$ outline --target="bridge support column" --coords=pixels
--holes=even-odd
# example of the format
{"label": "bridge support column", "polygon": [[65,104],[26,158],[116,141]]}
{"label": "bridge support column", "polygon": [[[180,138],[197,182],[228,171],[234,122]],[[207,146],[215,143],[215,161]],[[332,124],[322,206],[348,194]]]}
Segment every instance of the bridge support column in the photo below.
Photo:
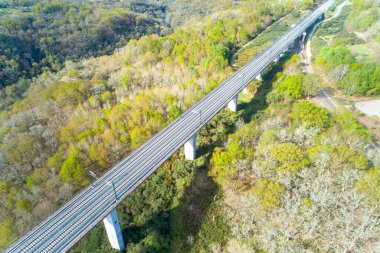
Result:
{"label": "bridge support column", "polygon": [[280,57],[281,56],[278,56],[274,58],[273,62],[275,62],[275,63],[279,61]]}
{"label": "bridge support column", "polygon": [[243,90],[243,93],[247,95],[249,94],[248,89],[246,86]]}
{"label": "bridge support column", "polygon": [[122,251],[125,250],[125,246],[122,235],[118,218],[116,208],[111,211],[111,213],[106,216],[103,220],[107,235],[110,242],[112,248]]}
{"label": "bridge support column", "polygon": [[262,77],[264,73],[264,70],[260,72],[261,73],[257,75],[255,79],[258,80],[262,80]]}
{"label": "bridge support column", "polygon": [[238,95],[237,95],[228,103],[227,107],[233,112],[236,112],[237,111]]}
{"label": "bridge support column", "polygon": [[194,134],[185,144],[184,146],[185,158],[188,160],[195,160],[196,156],[196,134]]}
{"label": "bridge support column", "polygon": [[304,42],[307,34],[305,30],[302,34],[302,36],[301,41]]}

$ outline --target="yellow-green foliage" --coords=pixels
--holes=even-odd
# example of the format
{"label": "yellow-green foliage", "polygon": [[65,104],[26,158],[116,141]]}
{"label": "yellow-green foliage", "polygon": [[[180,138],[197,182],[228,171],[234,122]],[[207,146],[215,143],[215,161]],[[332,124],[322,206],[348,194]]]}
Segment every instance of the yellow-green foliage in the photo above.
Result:
{"label": "yellow-green foliage", "polygon": [[31,211],[32,207],[31,203],[29,201],[25,200],[19,200],[16,205],[17,209],[21,210],[19,211],[23,211],[27,212]]}
{"label": "yellow-green foliage", "polygon": [[344,134],[348,136],[352,134],[358,135],[362,137],[365,140],[370,140],[370,136],[366,130],[363,125],[361,125],[355,117],[346,109],[344,109],[340,108],[340,109],[336,111],[334,115],[334,119],[335,119],[342,129]]}
{"label": "yellow-green foliage", "polygon": [[309,162],[306,157],[305,152],[295,145],[291,143],[283,143],[277,145],[271,150],[271,154],[280,164],[280,165],[277,170],[287,170],[291,172],[296,173],[301,167],[306,166]]}
{"label": "yellow-green foliage", "polygon": [[380,167],[376,167],[366,172],[366,173],[356,184],[356,189],[364,193],[369,197],[372,204],[377,205],[379,204],[380,198]]}
{"label": "yellow-green foliage", "polygon": [[235,137],[229,144],[227,147],[227,150],[224,151],[220,148],[216,148],[213,154],[211,161],[212,165],[213,165],[209,173],[210,175],[214,177],[216,182],[222,185],[230,180],[233,180],[236,175],[237,170],[235,166],[233,166],[233,162],[239,159],[243,159],[248,157],[250,153],[248,149],[241,145],[240,144],[238,138]]}
{"label": "yellow-green foliage", "polygon": [[77,148],[73,147],[72,147],[70,152],[68,156],[64,162],[63,162],[59,175],[63,181],[69,182],[76,185],[83,186],[87,184],[88,182],[87,176],[84,168],[80,161],[80,152]]}
{"label": "yellow-green foliage", "polygon": [[309,101],[301,100],[294,104],[291,116],[297,124],[303,124],[309,127],[316,127],[322,129],[328,128],[331,124],[331,119],[328,110],[324,108],[320,107]]}
{"label": "yellow-green foliage", "polygon": [[261,204],[265,207],[269,208],[273,208],[281,204],[281,196],[285,190],[284,186],[277,182],[272,182],[265,178],[260,178],[253,186],[250,190],[253,194],[259,198]]}
{"label": "yellow-green foliage", "polygon": [[14,221],[13,221],[9,219],[7,220],[5,220],[0,223],[0,248],[2,248],[9,244],[11,240],[11,239],[14,235],[14,231],[15,225]]}
{"label": "yellow-green foliage", "polygon": [[284,94],[292,99],[298,99],[302,97],[302,86],[303,76],[301,75],[289,75],[291,76],[286,76],[286,77],[283,82],[282,82],[278,88],[278,91],[281,93],[286,93]]}

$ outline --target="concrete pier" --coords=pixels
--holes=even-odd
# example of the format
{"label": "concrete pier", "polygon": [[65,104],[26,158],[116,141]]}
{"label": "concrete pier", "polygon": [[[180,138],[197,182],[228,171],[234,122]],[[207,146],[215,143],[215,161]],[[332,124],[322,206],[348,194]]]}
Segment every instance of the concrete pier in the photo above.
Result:
{"label": "concrete pier", "polygon": [[116,209],[113,209],[110,214],[107,215],[103,220],[103,221],[109,241],[110,241],[111,247],[120,251],[124,251],[125,249],[125,245],[123,239],[117,214]]}
{"label": "concrete pier", "polygon": [[195,160],[196,156],[196,134],[194,134],[185,144],[184,146],[185,158],[188,160]]}
{"label": "concrete pier", "polygon": [[264,70],[259,73],[261,74],[259,74],[254,78],[257,80],[262,80],[262,76],[264,75]]}
{"label": "concrete pier", "polygon": [[233,112],[236,112],[237,111],[238,95],[237,95],[228,103],[227,107]]}

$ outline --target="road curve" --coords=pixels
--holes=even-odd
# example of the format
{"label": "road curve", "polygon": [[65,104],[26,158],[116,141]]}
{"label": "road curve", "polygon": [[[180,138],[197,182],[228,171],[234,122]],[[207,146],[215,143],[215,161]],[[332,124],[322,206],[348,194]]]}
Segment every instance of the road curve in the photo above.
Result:
{"label": "road curve", "polygon": [[[193,135],[216,114],[252,80],[263,70],[312,24],[333,4],[334,0],[329,0],[302,20],[282,37],[278,39],[269,47],[244,66],[234,75],[220,85],[164,129],[155,135],[139,148],[113,167],[94,183],[94,187],[87,187],[45,220],[17,241],[4,252],[66,252],[74,245],[139,185],[146,179],[158,168]],[[118,197],[116,201],[110,181],[114,183]],[[192,112],[201,112],[201,120],[198,113]]]}

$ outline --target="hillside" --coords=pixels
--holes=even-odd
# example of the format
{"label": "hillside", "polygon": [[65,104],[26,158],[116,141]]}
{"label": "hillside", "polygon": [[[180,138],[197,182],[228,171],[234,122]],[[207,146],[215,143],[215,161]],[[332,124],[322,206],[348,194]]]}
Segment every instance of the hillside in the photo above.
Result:
{"label": "hillside", "polygon": [[[369,146],[370,133],[345,109],[330,112],[313,104],[310,99],[321,91],[314,86],[324,82],[322,77],[302,73],[300,57],[289,52],[279,62],[267,68],[263,81],[255,81],[248,85],[249,95],[240,96],[239,113],[223,110],[199,132],[197,150],[199,157],[195,162],[186,161],[180,150],[117,208],[128,252],[284,252],[329,251],[375,252],[380,236],[379,219],[379,177],[380,155]],[[0,250],[47,216],[92,181],[89,170],[100,176],[111,166],[143,143],[231,75],[234,71],[306,14],[295,10],[307,10],[313,1],[284,1],[272,3],[259,1],[192,1],[158,2],[158,6],[166,6],[166,18],[160,16],[162,12],[143,8],[155,20],[164,20],[173,27],[172,33],[164,35],[159,33],[131,40],[124,46],[107,55],[76,61],[66,61],[58,72],[45,71],[31,81],[26,81],[27,92],[11,106],[2,109],[0,115]],[[71,252],[112,252],[103,227],[99,223]],[[135,15],[141,15],[141,5],[126,1]]]}
{"label": "hillside", "polygon": [[112,53],[117,48],[123,46],[132,38],[139,38],[144,35],[165,33],[167,29],[162,23],[163,9],[157,5],[148,5],[138,13],[132,10],[135,5],[128,5],[118,1],[97,1],[93,3],[86,1],[57,1],[53,0],[31,1],[11,1],[0,4],[0,99],[1,97],[0,108],[6,108],[22,97],[24,93],[28,88],[29,79],[35,77],[45,71],[59,71],[67,60],[78,61],[85,58]]}
{"label": "hillside", "polygon": [[[56,73],[46,72],[27,84],[29,88],[22,99],[14,104],[11,109],[3,110],[0,115],[0,126],[1,212],[2,246],[14,239],[17,235],[25,232],[67,200],[77,191],[91,182],[86,170],[90,169],[99,175],[166,125],[231,74],[229,60],[231,53],[268,26],[273,21],[292,11],[292,5],[288,4],[282,8],[272,8],[265,1],[252,3],[248,1],[204,20],[202,24],[177,29],[173,34],[162,37],[156,35],[145,36],[138,40],[131,40],[126,47],[120,49],[111,55],[76,62],[66,61],[64,69]],[[157,211],[165,210],[170,204],[157,197]],[[140,219],[139,225],[144,224],[144,219]],[[176,184],[175,176],[170,182]],[[252,12],[252,5],[257,10]]]}

